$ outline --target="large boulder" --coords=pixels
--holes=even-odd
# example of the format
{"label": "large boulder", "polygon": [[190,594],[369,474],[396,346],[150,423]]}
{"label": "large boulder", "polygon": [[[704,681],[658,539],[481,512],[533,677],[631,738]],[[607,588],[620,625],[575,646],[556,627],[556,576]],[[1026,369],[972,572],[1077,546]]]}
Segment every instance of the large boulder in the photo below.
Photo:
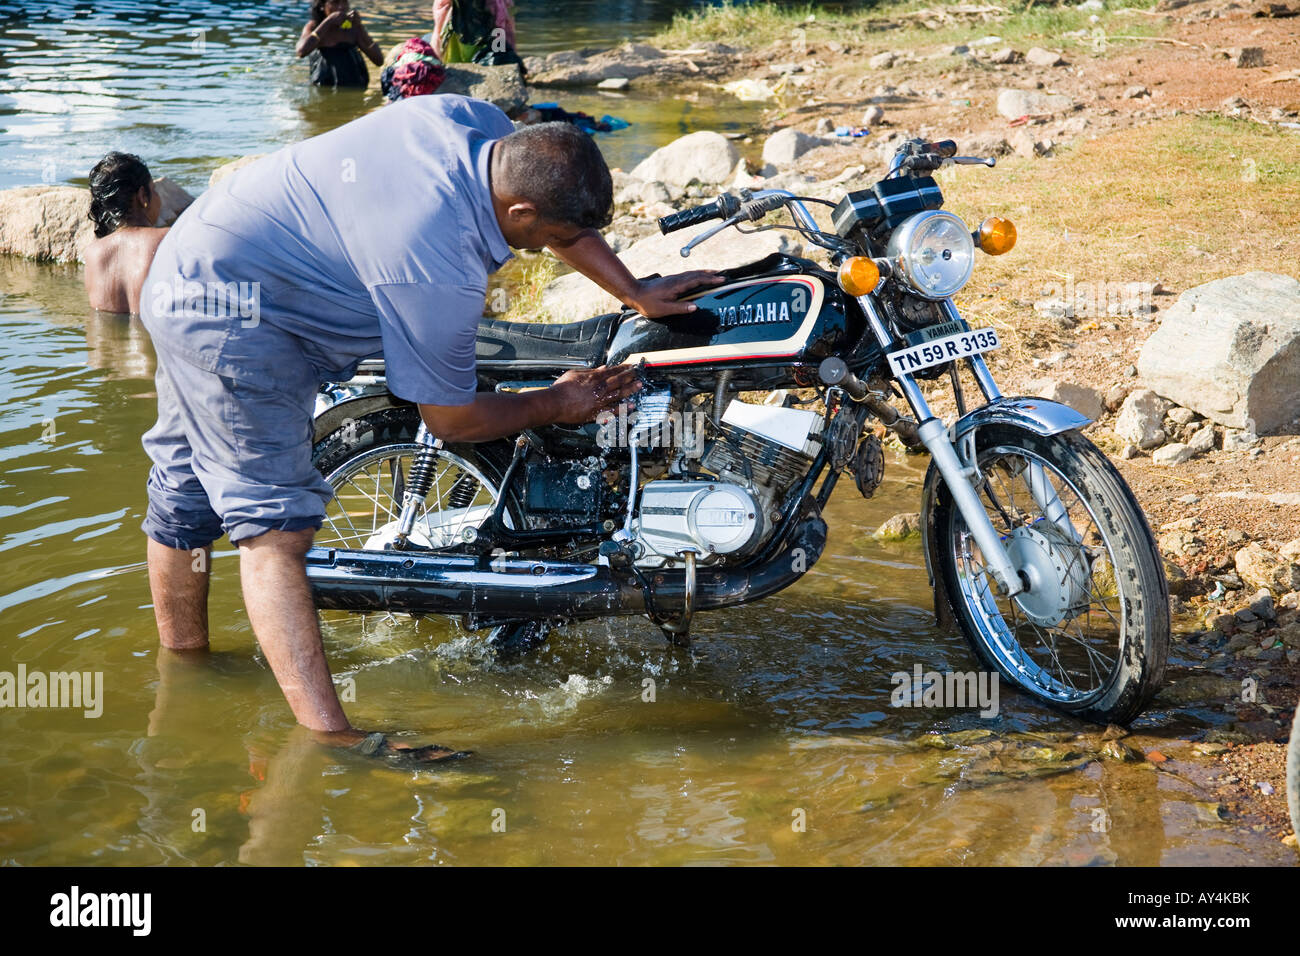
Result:
{"label": "large boulder", "polygon": [[154,179],[154,186],[159,195],[161,203],[157,226],[171,225],[186,208],[195,201],[195,197],[168,178]]}
{"label": "large boulder", "polygon": [[1090,387],[1048,379],[1039,379],[1028,383],[1027,393],[1061,403],[1094,421],[1100,418],[1105,409],[1103,399],[1100,393]]}
{"label": "large boulder", "polygon": [[[93,224],[89,218],[90,194],[87,189],[69,186],[43,185],[0,190],[0,253],[53,261],[80,261],[85,249],[94,239]],[[154,182],[163,202],[158,225],[169,225],[194,199],[185,190],[163,177]]]}
{"label": "large boulder", "polygon": [[[695,249],[689,259],[682,259],[679,250],[698,234],[717,224],[706,223],[666,235],[655,235],[635,243],[619,256],[634,276],[669,275],[688,270],[735,268],[777,252],[800,256],[803,251],[801,243],[789,233],[777,230],[746,236],[732,230],[726,230]],[[542,311],[555,321],[575,320],[617,310],[621,303],[581,274],[572,273],[552,281],[543,292],[541,302]]]}
{"label": "large boulder", "polygon": [[230,175],[250,165],[267,154],[260,153],[243,156],[220,165],[210,174],[208,186],[211,188]]}
{"label": "large boulder", "polygon": [[438,94],[458,94],[472,97],[492,103],[510,116],[517,115],[528,103],[528,92],[518,67],[514,65],[488,66],[470,63],[447,64],[445,78],[437,90]]}
{"label": "large boulder", "polygon": [[85,248],[94,238],[93,226],[89,218],[89,191],[78,187],[43,185],[0,190],[0,252],[38,259],[62,261],[79,261]]}
{"label": "large boulder", "polygon": [[695,181],[704,185],[720,184],[729,181],[740,159],[739,153],[734,145],[721,134],[711,131],[699,131],[679,138],[655,151],[632,170],[631,177],[647,182],[657,181],[684,187]]}
{"label": "large boulder", "polygon": [[1049,94],[1034,90],[1004,89],[999,93],[997,101],[997,112],[1006,118],[1014,120],[1024,116],[1046,115],[1068,111],[1074,107],[1073,101],[1067,96],[1056,94]]}
{"label": "large boulder", "polygon": [[817,136],[807,134],[792,128],[786,128],[773,133],[765,142],[762,154],[763,164],[775,167],[781,167],[792,163],[806,153],[816,148],[836,142]]}
{"label": "large boulder", "polygon": [[1254,272],[1205,283],[1183,293],[1142,348],[1138,363],[1139,375],[1154,391],[1225,426],[1267,435],[1300,418],[1300,281],[1287,275]]}
{"label": "large boulder", "polygon": [[664,61],[666,55],[652,46],[641,43],[626,43],[620,47],[587,56],[581,51],[562,51],[553,53],[545,58],[530,58],[528,64],[530,85],[541,87],[571,87],[594,86],[603,81],[620,78],[631,80],[653,72],[663,73],[667,67],[672,72],[681,72],[681,68],[672,69]]}

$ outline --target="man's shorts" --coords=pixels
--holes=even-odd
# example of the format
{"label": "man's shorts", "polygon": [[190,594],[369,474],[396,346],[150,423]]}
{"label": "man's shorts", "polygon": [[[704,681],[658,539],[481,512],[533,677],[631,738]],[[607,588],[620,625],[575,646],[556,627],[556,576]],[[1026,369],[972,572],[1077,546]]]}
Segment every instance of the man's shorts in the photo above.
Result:
{"label": "man's shorts", "polygon": [[[143,436],[143,445],[153,463],[147,483],[148,509],[142,528],[150,538],[169,547],[186,550],[205,547],[226,533],[234,544],[272,530],[291,531],[320,528],[333,490],[311,463],[314,403],[319,376],[291,335],[262,323],[258,329],[241,332],[244,357],[232,376],[196,364],[182,348],[173,348],[165,329],[150,323],[157,357],[158,422]],[[234,358],[227,349],[222,358]]]}

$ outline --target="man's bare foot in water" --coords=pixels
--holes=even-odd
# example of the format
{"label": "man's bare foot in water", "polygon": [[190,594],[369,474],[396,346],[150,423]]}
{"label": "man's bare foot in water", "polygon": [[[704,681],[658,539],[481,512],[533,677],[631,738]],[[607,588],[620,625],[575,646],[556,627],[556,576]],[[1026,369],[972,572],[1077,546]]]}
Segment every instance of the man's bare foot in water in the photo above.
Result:
{"label": "man's bare foot in water", "polygon": [[336,732],[316,731],[315,738],[324,745],[344,748],[364,756],[401,758],[403,762],[425,764],[445,762],[470,757],[473,751],[458,751],[435,744],[417,747],[390,740],[384,734],[377,732],[370,733],[354,728]]}

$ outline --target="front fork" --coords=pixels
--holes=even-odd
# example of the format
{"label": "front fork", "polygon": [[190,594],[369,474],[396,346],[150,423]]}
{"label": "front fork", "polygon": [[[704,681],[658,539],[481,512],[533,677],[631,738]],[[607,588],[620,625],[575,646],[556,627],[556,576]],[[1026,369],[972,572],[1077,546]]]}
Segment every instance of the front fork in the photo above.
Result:
{"label": "front fork", "polygon": [[[975,488],[983,479],[977,465],[973,432],[957,447],[950,438],[948,428],[932,412],[912,375],[897,375],[896,379],[918,423],[917,432],[942,477],[979,548],[998,589],[1009,597],[1025,591],[1025,583],[1008,555],[1003,537],[994,526]],[[1031,494],[1044,515],[1077,537],[1061,502],[1041,465],[1031,462],[1028,483]],[[858,301],[878,341],[886,351],[894,345],[894,339],[870,296],[860,296]],[[975,355],[966,360],[987,402],[1000,398],[1001,394],[982,355]],[[950,300],[945,300],[942,305],[947,321],[962,322],[961,317]]]}

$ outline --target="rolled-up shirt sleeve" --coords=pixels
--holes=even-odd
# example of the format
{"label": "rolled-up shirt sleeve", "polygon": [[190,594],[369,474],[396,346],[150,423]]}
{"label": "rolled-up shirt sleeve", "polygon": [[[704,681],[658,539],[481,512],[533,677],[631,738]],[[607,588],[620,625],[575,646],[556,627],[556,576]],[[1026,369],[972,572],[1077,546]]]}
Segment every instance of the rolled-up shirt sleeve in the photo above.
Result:
{"label": "rolled-up shirt sleeve", "polygon": [[420,282],[376,284],[370,289],[379,317],[388,387],[397,397],[420,404],[445,405],[465,405],[473,401],[476,389],[475,348],[478,325],[483,312],[484,293],[464,286]]}

